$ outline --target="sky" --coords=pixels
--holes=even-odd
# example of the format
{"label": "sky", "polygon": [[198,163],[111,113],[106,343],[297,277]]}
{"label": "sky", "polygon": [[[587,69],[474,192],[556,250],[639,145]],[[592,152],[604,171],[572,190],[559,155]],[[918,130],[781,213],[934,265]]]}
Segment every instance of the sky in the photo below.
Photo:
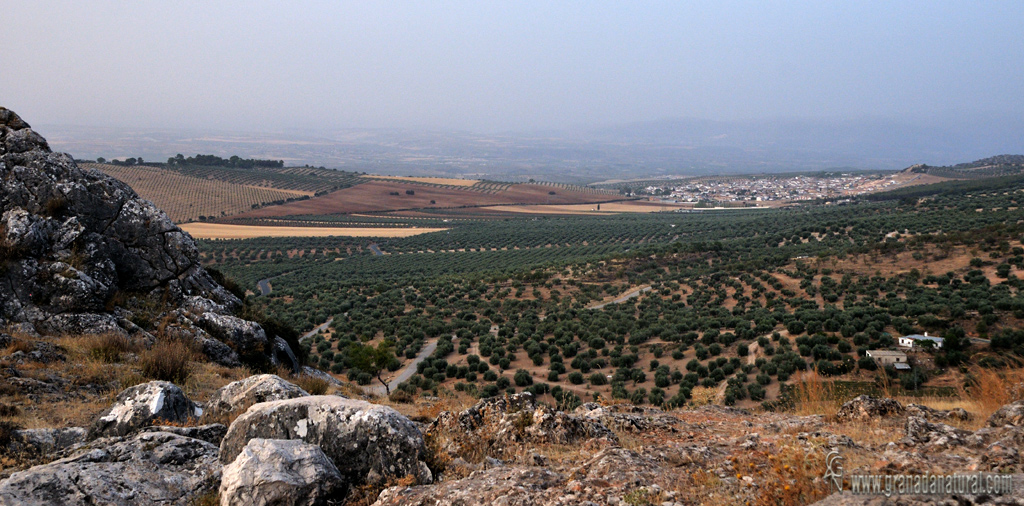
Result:
{"label": "sky", "polygon": [[0,0],[0,102],[34,124],[127,127],[212,128],[245,131],[277,131],[286,129],[389,128],[449,129],[492,132],[596,127],[669,118],[701,118],[726,121],[783,118],[929,118],[956,115],[1024,114],[1024,2],[806,1],[754,2],[705,1],[633,2],[568,1],[268,2],[257,1],[171,2]]}

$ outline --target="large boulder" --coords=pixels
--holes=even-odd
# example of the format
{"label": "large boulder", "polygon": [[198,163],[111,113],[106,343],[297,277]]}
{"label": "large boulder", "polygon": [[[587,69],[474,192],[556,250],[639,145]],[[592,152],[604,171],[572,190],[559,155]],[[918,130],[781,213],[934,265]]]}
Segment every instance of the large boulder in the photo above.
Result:
{"label": "large boulder", "polygon": [[[44,334],[70,335],[105,333],[148,336],[157,326],[186,329],[204,321],[214,335],[186,331],[212,359],[227,366],[239,365],[239,353],[253,359],[298,366],[287,343],[267,334],[258,324],[229,316],[241,307],[241,300],[217,283],[201,265],[198,249],[193,239],[150,202],[142,199],[126,184],[100,172],[80,168],[68,154],[52,153],[45,140],[10,110],[0,107],[0,287],[0,328],[16,327]],[[152,314],[136,315],[129,308],[149,308],[168,317],[155,321]],[[133,321],[150,321],[144,329]],[[231,345],[216,344],[215,337]]]}
{"label": "large boulder", "polygon": [[0,505],[25,505],[54,506],[96,504],[119,506],[149,506],[188,505],[194,498],[215,490],[220,478],[221,466],[217,458],[217,447],[207,442],[167,433],[140,433],[129,439],[114,438],[97,447],[84,447],[69,457],[13,474],[0,484]]}
{"label": "large boulder", "polygon": [[843,404],[836,415],[837,420],[841,422],[856,421],[863,421],[880,418],[893,415],[899,415],[904,413],[904,408],[897,400],[886,398],[877,398],[867,395],[861,395]]}
{"label": "large boulder", "polygon": [[224,467],[220,487],[220,506],[257,506],[280,505],[310,506],[326,504],[340,498],[343,480],[337,468],[319,447],[296,440],[273,440],[256,438],[249,441],[234,461]]}
{"label": "large boulder", "polygon": [[260,374],[230,383],[216,391],[206,403],[206,412],[208,416],[214,417],[244,409],[258,403],[304,397],[310,395],[304,390],[274,374]]}
{"label": "large boulder", "polygon": [[390,478],[412,476],[421,483],[430,483],[433,477],[422,460],[425,448],[423,436],[411,421],[390,407],[334,396],[309,396],[263,403],[252,406],[232,423],[221,445],[221,461],[226,464],[232,463],[251,439],[300,439],[319,446],[336,466],[348,485],[365,483],[382,484]]}
{"label": "large boulder", "polygon": [[987,421],[987,425],[991,427],[1014,426],[1024,426],[1024,400],[1019,400],[1010,404],[1005,405],[992,414]]}
{"label": "large boulder", "polygon": [[203,412],[197,405],[187,398],[182,390],[171,382],[153,381],[125,389],[118,395],[113,405],[98,416],[90,427],[89,438],[108,436],[123,436],[147,426],[168,422],[179,423],[198,418]]}

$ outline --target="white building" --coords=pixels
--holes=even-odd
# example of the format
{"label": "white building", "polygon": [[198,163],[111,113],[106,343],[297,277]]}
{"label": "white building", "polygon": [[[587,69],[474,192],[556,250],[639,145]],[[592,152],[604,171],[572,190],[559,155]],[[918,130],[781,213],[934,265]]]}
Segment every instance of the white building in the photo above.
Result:
{"label": "white building", "polygon": [[944,339],[942,338],[928,336],[927,332],[923,335],[917,335],[917,334],[905,336],[898,338],[898,342],[899,346],[911,348],[917,343],[925,340],[933,342],[936,348],[942,348]]}

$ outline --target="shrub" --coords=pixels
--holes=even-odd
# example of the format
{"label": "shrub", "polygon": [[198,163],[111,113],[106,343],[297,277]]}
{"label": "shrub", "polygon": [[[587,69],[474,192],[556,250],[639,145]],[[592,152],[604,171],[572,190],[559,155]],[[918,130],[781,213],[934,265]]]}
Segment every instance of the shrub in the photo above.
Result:
{"label": "shrub", "polygon": [[589,378],[589,382],[593,385],[597,386],[604,385],[608,383],[606,375],[599,373],[593,373]]}
{"label": "shrub", "polygon": [[179,385],[184,384],[193,372],[193,363],[199,355],[194,344],[178,339],[166,339],[159,341],[148,350],[143,351],[140,355],[139,362],[142,374],[146,377],[152,379],[171,382]]}
{"label": "shrub", "polygon": [[583,374],[577,371],[574,371],[568,375],[568,379],[572,384],[577,385],[584,383],[584,378]]}
{"label": "shrub", "polygon": [[300,375],[300,376],[293,378],[293,383],[312,395],[322,395],[326,393],[329,385],[327,379],[306,375]]}

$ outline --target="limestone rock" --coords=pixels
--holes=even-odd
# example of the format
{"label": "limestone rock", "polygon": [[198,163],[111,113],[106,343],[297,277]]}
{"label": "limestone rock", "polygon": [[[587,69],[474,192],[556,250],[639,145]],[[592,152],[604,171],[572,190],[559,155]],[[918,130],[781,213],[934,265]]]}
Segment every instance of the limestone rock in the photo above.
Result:
{"label": "limestone rock", "polygon": [[847,421],[868,420],[893,415],[898,415],[904,413],[904,407],[896,400],[887,398],[883,399],[876,398],[868,395],[861,395],[843,404],[835,416],[840,422]]}
{"label": "limestone rock", "polygon": [[15,431],[9,449],[13,453],[24,453],[38,455],[48,454],[62,450],[84,441],[88,431],[81,427],[62,428],[28,429]]}
{"label": "limestone rock", "polygon": [[1007,425],[1014,426],[1024,426],[1024,400],[1019,400],[1003,406],[990,416],[987,422],[988,427],[999,427]]}
{"label": "limestone rock", "polygon": [[210,443],[167,433],[140,433],[129,439],[116,438],[109,444],[94,448],[84,447],[72,456],[14,474],[0,484],[0,505],[21,505],[58,506],[80,504],[99,504],[121,506],[148,506],[187,505],[191,499],[216,488],[220,478],[221,466],[217,459],[217,448]]}
{"label": "limestone rock", "polygon": [[217,416],[240,410],[259,403],[308,396],[309,394],[301,388],[273,374],[262,374],[251,376],[242,380],[233,382],[217,390],[206,404],[206,411],[209,416]]}
{"label": "limestone rock", "polygon": [[203,412],[174,384],[161,381],[153,381],[126,389],[117,396],[115,403],[96,418],[89,430],[89,439],[105,436],[123,436],[144,427],[162,422],[183,422],[199,417]]}
{"label": "limestone rock", "polygon": [[970,432],[940,423],[932,423],[921,417],[912,416],[907,418],[905,444],[912,445],[918,445],[925,444],[932,447],[947,448],[962,446],[966,443]]}
{"label": "limestone rock", "polygon": [[224,467],[220,488],[220,506],[250,506],[283,505],[310,506],[327,504],[334,499],[341,499],[338,495],[343,485],[343,479],[336,467],[319,447],[296,440],[276,440],[255,438],[249,441],[235,460]]}
{"label": "limestone rock", "polygon": [[232,423],[221,445],[220,460],[226,464],[233,462],[250,439],[300,439],[319,446],[334,463],[349,486],[364,483],[381,484],[391,477],[413,476],[421,483],[430,483],[433,478],[423,461],[424,441],[421,433],[411,421],[389,407],[333,396],[308,396],[291,399],[267,402],[252,406]]}
{"label": "limestone rock", "polygon": [[224,424],[214,423],[205,425],[184,427],[160,425],[145,427],[141,430],[144,432],[165,432],[208,442],[219,446],[227,432],[227,428]]}
{"label": "limestone rock", "polygon": [[905,407],[905,413],[909,416],[915,416],[925,418],[929,420],[954,420],[967,421],[973,418],[971,414],[962,408],[957,408],[950,410],[938,410],[923,405],[911,403]]}
{"label": "limestone rock", "polygon": [[555,490],[566,480],[562,475],[544,468],[522,468],[498,467],[474,473],[469,477],[461,480],[443,482],[434,486],[402,487],[392,487],[383,491],[373,506],[493,505],[538,505],[551,503],[541,500],[541,494]]}

